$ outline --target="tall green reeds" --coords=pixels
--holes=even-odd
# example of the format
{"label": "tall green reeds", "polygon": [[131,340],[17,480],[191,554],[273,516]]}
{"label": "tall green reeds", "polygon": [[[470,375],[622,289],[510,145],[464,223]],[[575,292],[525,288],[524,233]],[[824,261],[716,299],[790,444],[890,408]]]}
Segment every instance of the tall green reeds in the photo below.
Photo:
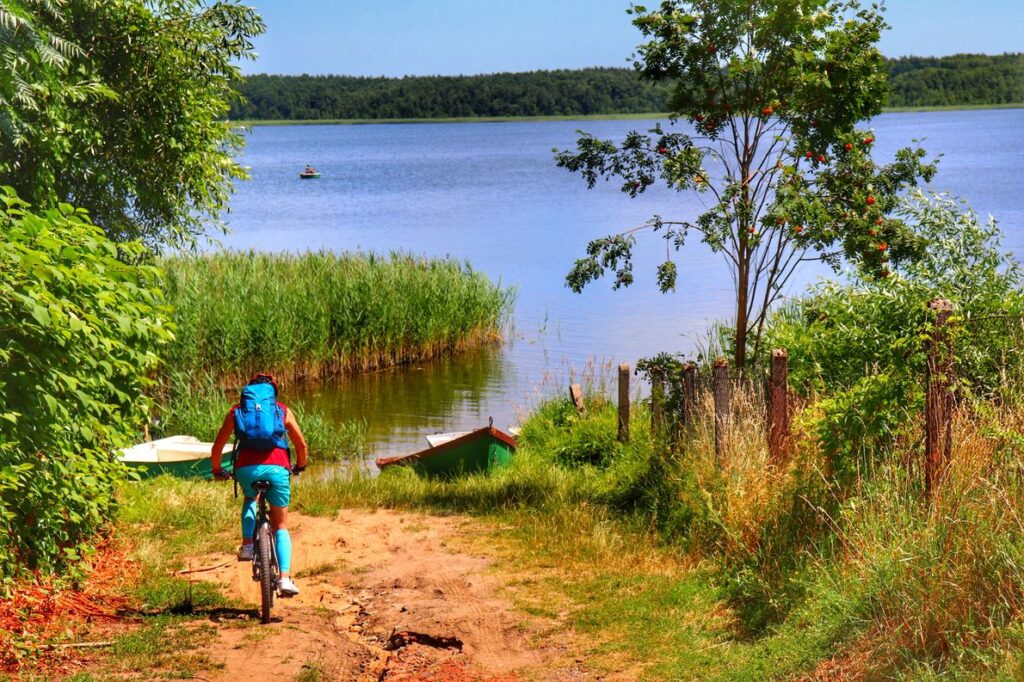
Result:
{"label": "tall green reeds", "polygon": [[175,344],[165,356],[175,369],[210,372],[227,382],[242,380],[255,371],[272,371],[286,377],[318,378],[347,371],[370,369],[429,358],[498,340],[515,298],[513,290],[501,287],[454,259],[424,260],[407,255],[339,254],[324,251],[299,255],[233,252],[165,258],[161,263],[166,273],[166,294],[177,327]]}

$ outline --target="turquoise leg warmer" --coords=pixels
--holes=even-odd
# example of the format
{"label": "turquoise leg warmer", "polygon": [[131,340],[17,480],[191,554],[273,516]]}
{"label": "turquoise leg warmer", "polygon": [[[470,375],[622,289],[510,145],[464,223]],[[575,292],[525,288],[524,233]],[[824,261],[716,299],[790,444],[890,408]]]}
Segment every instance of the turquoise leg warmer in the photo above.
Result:
{"label": "turquoise leg warmer", "polygon": [[275,534],[279,567],[281,573],[289,573],[291,560],[292,548],[290,535],[287,529],[278,529]]}
{"label": "turquoise leg warmer", "polygon": [[243,502],[241,516],[242,536],[244,540],[251,540],[254,533],[257,509],[256,499],[246,497]]}

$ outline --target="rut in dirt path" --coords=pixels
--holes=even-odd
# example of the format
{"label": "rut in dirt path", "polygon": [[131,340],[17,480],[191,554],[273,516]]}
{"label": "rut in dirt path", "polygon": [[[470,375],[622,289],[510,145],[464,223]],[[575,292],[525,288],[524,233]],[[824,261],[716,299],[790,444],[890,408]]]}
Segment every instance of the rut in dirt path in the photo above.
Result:
{"label": "rut in dirt path", "polygon": [[[344,510],[332,519],[290,514],[290,525],[294,543],[293,571],[302,594],[290,600],[274,600],[274,623],[259,627],[231,618],[216,619],[217,634],[202,651],[222,667],[212,679],[235,679],[258,670],[279,680],[291,680],[306,668],[316,668],[329,679],[406,681],[421,680],[549,680],[594,679],[572,663],[565,665],[566,649],[532,627],[501,593],[502,584],[490,569],[492,559],[454,550],[448,545],[462,533],[481,532],[481,523],[460,517],[438,517],[401,512]],[[221,584],[227,594],[253,604],[258,601],[258,586],[252,581],[250,564],[232,562],[192,576]],[[222,554],[190,560],[191,566],[212,566],[226,562]]]}

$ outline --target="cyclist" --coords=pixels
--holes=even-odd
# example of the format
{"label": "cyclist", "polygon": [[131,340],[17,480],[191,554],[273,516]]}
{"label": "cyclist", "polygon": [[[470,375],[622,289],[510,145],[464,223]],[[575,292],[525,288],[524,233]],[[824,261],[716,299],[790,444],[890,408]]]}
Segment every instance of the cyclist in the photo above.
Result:
{"label": "cyclist", "polygon": [[[256,494],[252,483],[262,480],[271,482],[271,489],[266,493],[270,511],[270,519],[275,536],[280,574],[279,590],[282,596],[294,596],[300,592],[290,577],[291,541],[287,526],[287,515],[290,496],[290,477],[291,467],[288,437],[294,443],[296,454],[296,472],[303,470],[307,463],[307,444],[292,411],[277,400],[277,385],[273,375],[260,373],[254,375],[243,391],[241,401],[229,410],[215,439],[211,454],[211,466],[216,480],[227,480],[232,477],[221,467],[222,451],[232,434],[236,435],[237,448],[234,465],[234,477],[242,486],[244,497],[241,516],[242,542],[237,555],[239,561],[251,560],[253,555],[253,535],[256,518]],[[254,419],[258,425],[262,415],[271,414],[270,431],[265,438],[259,436],[259,427],[252,427]],[[266,383],[270,385],[272,392],[267,391]]]}

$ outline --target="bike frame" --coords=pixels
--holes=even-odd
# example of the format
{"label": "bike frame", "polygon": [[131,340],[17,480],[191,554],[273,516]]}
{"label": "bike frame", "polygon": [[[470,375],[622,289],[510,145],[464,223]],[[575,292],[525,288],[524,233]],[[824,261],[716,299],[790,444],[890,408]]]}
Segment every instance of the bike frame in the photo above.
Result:
{"label": "bike frame", "polygon": [[259,528],[264,524],[271,528],[268,536],[270,540],[270,551],[272,568],[276,568],[273,584],[274,593],[278,593],[280,578],[280,574],[276,544],[275,534],[270,523],[268,507],[264,493],[270,486],[269,481],[258,481],[254,483],[258,508],[253,534],[253,553],[252,564],[253,580],[259,582],[261,578],[259,564]]}

